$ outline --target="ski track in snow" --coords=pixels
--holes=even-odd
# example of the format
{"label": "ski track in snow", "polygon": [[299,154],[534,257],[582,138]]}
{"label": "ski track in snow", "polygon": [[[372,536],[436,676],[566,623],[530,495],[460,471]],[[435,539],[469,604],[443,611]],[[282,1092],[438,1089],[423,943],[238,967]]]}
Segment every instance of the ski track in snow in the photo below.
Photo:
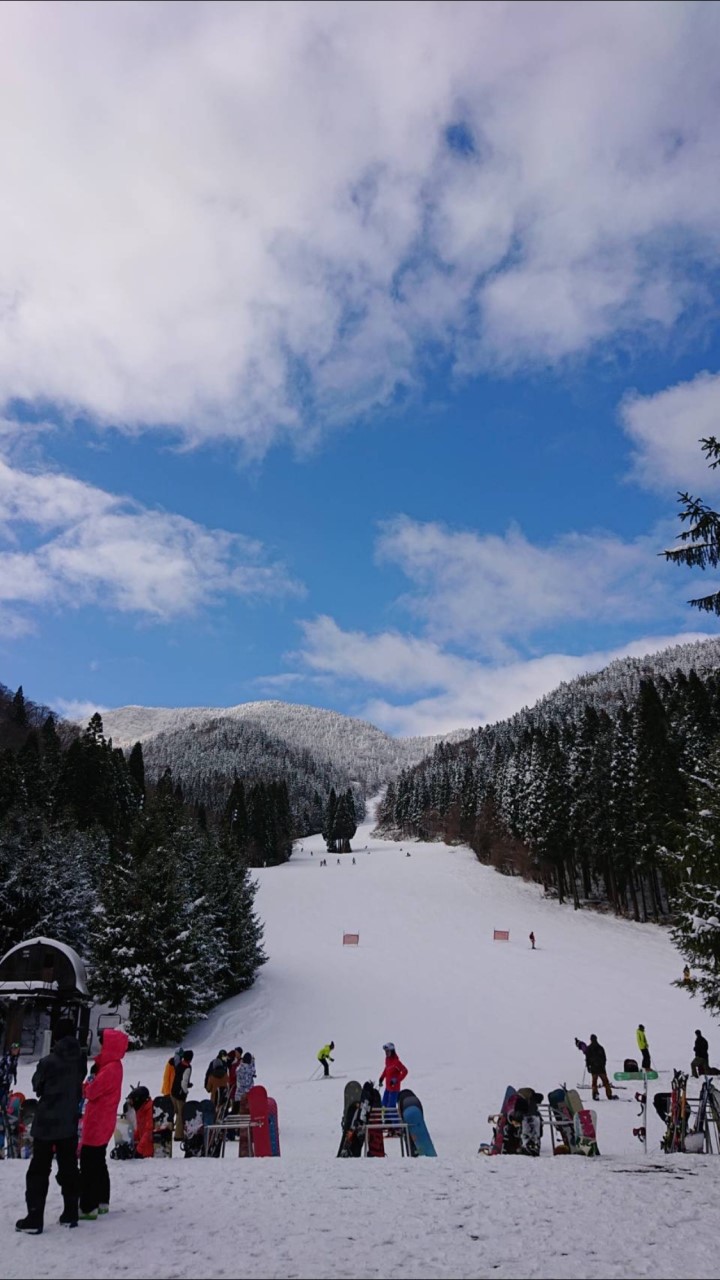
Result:
{"label": "ski track in snow", "polygon": [[[507,1083],[541,1090],[582,1080],[583,1059],[572,1042],[595,1032],[607,1050],[611,1074],[626,1056],[637,1057],[634,1029],[642,1020],[661,1076],[649,1092],[668,1088],[673,1066],[688,1068],[696,1025],[702,1027],[717,1058],[720,1032],[698,1005],[671,985],[683,966],[665,931],[546,902],[539,889],[480,866],[465,847],[379,841],[365,824],[352,841],[356,862],[325,853],[320,836],[305,841],[287,865],[257,872],[269,959],[252,990],[223,1003],[185,1038],[195,1052],[193,1097],[201,1097],[205,1065],[218,1049],[240,1044],[256,1053],[259,1080],[278,1101],[283,1156],[278,1160],[238,1161],[231,1146],[222,1165],[200,1160],[159,1161],[110,1163],[113,1190],[111,1215],[70,1233],[56,1225],[62,1202],[52,1178],[43,1237],[25,1237],[12,1230],[23,1209],[24,1161],[0,1163],[2,1275],[14,1277],[140,1277],[377,1278],[554,1277],[720,1277],[716,1232],[720,1159],[660,1154],[661,1122],[649,1106],[647,1157],[631,1133],[639,1122],[632,1084],[619,1102],[597,1102],[600,1159],[552,1158],[547,1129],[541,1159],[477,1157],[478,1144],[491,1138],[487,1115],[499,1108]],[[439,1159],[400,1160],[396,1142],[386,1141],[386,1161],[336,1160],[345,1078],[378,1079],[384,1040],[393,1039],[423,1105]],[[125,1092],[139,1080],[157,1093],[168,1050],[131,1053],[125,1063]],[[311,1080],[318,1047],[334,1038],[337,1080]],[[342,948],[342,931],[360,932],[359,948]],[[493,943],[492,928],[510,928],[510,943]],[[28,1093],[32,1067],[23,1066],[19,1083]],[[533,928],[539,950],[528,947]]]}

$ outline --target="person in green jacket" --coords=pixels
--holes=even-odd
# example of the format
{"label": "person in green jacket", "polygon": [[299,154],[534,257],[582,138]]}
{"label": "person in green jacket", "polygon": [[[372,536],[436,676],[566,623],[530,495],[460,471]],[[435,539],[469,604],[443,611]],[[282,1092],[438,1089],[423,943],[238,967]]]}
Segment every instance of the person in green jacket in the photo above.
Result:
{"label": "person in green jacket", "polygon": [[642,1055],[642,1069],[646,1071],[651,1070],[651,1059],[648,1042],[643,1023],[639,1024],[636,1033],[636,1039],[638,1047]]}
{"label": "person in green jacket", "polygon": [[330,1076],[328,1063],[335,1061],[330,1055],[334,1049],[334,1043],[332,1040],[330,1043],[322,1047],[317,1056],[323,1067],[325,1077]]}

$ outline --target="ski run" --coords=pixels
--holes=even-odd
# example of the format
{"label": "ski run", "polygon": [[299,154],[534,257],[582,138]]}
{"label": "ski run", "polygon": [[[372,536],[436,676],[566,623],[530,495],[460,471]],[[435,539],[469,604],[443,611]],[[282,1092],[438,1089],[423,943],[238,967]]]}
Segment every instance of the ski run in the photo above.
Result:
{"label": "ski run", "polygon": [[[192,1099],[202,1101],[204,1069],[218,1051],[241,1045],[255,1055],[258,1081],[277,1102],[282,1157],[239,1160],[232,1142],[221,1161],[184,1158],[176,1142],[172,1159],[109,1161],[113,1196],[109,1215],[69,1233],[56,1225],[62,1201],[52,1178],[43,1236],[16,1235],[13,1225],[24,1209],[24,1160],[0,1164],[2,1272],[5,1277],[94,1277],[409,1278],[719,1277],[717,1234],[720,1158],[661,1151],[665,1127],[652,1104],[639,1121],[638,1083],[629,1082],[614,1101],[577,1090],[597,1118],[598,1158],[554,1157],[546,1120],[539,1159],[479,1156],[478,1148],[494,1139],[488,1117],[500,1113],[508,1086],[542,1093],[585,1084],[583,1056],[574,1043],[596,1034],[607,1053],[609,1079],[638,1053],[634,1031],[643,1023],[658,1076],[647,1093],[668,1092],[675,1068],[688,1073],[696,1028],[701,1028],[715,1060],[720,1052],[720,1028],[674,983],[683,967],[666,931],[546,901],[540,889],[481,866],[466,847],[380,841],[368,821],[353,838],[353,856],[327,854],[320,835],[299,843],[289,863],[257,872],[269,960],[251,991],[220,1004],[183,1042],[194,1051]],[[418,1097],[437,1158],[402,1159],[398,1138],[384,1137],[385,1159],[338,1159],[347,1082],[379,1082],[389,1041],[409,1070],[403,1086]],[[123,1096],[140,1083],[158,1095],[170,1047],[126,1055]],[[333,1040],[331,1077],[325,1080],[316,1053]],[[29,1095],[32,1067],[22,1066],[17,1084]],[[697,1098],[702,1081],[689,1080],[688,1097]],[[647,1127],[647,1153],[633,1129]],[[358,945],[343,945],[343,933],[359,934]]]}

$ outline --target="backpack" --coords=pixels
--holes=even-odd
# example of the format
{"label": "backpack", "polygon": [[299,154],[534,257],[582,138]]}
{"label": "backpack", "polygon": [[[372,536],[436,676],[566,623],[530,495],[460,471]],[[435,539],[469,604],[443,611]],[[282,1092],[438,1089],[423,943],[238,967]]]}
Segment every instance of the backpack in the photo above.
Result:
{"label": "backpack", "polygon": [[624,1059],[624,1064],[623,1068],[624,1072],[639,1072],[639,1067],[637,1061],[633,1059]]}

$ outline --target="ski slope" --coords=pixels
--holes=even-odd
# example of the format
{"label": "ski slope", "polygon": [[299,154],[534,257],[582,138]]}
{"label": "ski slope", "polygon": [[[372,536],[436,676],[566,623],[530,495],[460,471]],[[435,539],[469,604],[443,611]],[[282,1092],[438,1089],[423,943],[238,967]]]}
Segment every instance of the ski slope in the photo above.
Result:
{"label": "ski slope", "polygon": [[[116,1276],[119,1250],[124,1276],[352,1277],[719,1276],[715,1224],[720,1159],[659,1154],[662,1125],[650,1106],[648,1157],[631,1133],[638,1120],[633,1087],[617,1102],[597,1102],[600,1161],[551,1157],[547,1131],[541,1160],[477,1158],[478,1143],[491,1138],[487,1115],[499,1108],[507,1084],[532,1086],[544,1094],[564,1081],[573,1086],[583,1077],[583,1059],[573,1043],[595,1032],[607,1051],[610,1073],[636,1052],[635,1027],[644,1022],[662,1088],[675,1066],[689,1069],[695,1026],[703,1027],[715,1059],[720,1053],[720,1030],[673,982],[683,966],[665,931],[544,901],[541,890],[482,867],[467,848],[415,843],[399,845],[372,837],[370,822],[356,832],[353,857],[326,854],[321,837],[303,841],[288,864],[259,871],[258,911],[265,922],[269,960],[251,991],[223,1003],[185,1038],[195,1052],[195,1097],[201,1097],[205,1065],[218,1050],[239,1045],[255,1053],[259,1080],[279,1102],[282,1160],[112,1162],[113,1208],[108,1220],[30,1239],[9,1231],[22,1206],[22,1162],[0,1165],[4,1271],[7,1276]],[[410,1070],[406,1084],[420,1096],[439,1159],[403,1161],[390,1141],[386,1161],[335,1161],[345,1080],[378,1078],[389,1038]],[[139,1081],[158,1092],[167,1050],[146,1050],[126,1058],[126,1087]],[[315,1078],[317,1049],[335,1040],[334,1079]],[[692,1190],[692,1212],[676,1213],[680,1187]],[[359,947],[342,947],[343,931],[359,932]],[[51,1186],[51,1224],[59,1211],[58,1191]],[[493,929],[509,929],[510,942],[493,942]],[[557,1230],[560,1205],[572,1230]]]}

